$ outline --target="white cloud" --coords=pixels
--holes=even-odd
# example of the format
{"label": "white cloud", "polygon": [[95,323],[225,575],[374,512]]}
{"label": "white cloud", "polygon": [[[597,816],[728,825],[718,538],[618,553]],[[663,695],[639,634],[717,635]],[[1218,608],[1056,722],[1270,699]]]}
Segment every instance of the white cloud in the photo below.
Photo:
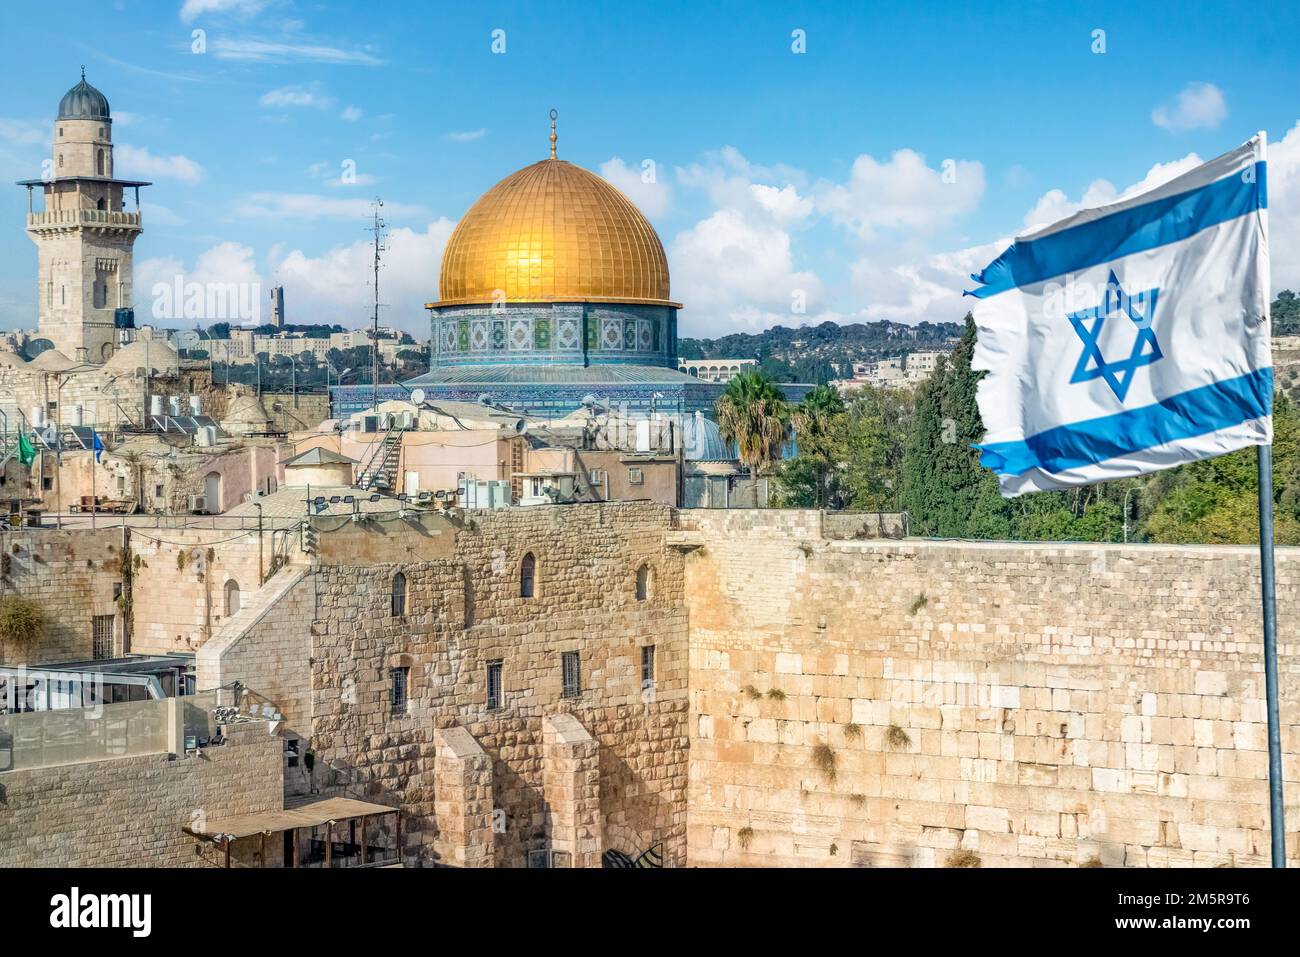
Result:
{"label": "white cloud", "polygon": [[[290,219],[312,221],[332,219],[349,219],[361,222],[369,217],[371,200],[362,198],[350,199],[311,194],[256,192],[235,203],[234,213],[236,217],[254,219]],[[425,215],[427,211],[420,205],[386,202],[383,210],[389,218],[411,218]]]}
{"label": "white cloud", "polygon": [[1284,288],[1300,292],[1300,120],[1279,140],[1269,145],[1268,156],[1268,190],[1271,266],[1271,276],[1274,294]]}
{"label": "white cloud", "polygon": [[146,227],[151,225],[172,226],[185,225],[187,221],[167,206],[142,200],[141,205],[143,220]]}
{"label": "white cloud", "polygon": [[908,148],[894,151],[887,162],[881,163],[865,153],[855,160],[848,182],[843,184],[820,183],[814,193],[818,211],[856,232],[865,239],[872,238],[882,230],[932,232],[950,226],[954,220],[976,208],[984,192],[985,178],[982,164],[977,161],[946,159],[936,168],[927,167],[924,157]]}
{"label": "white cloud", "polygon": [[[821,294],[821,281],[814,272],[795,269],[789,233],[772,223],[754,222],[735,208],[718,211],[675,237],[670,248],[674,296],[684,303],[683,322],[686,332],[714,336],[736,330],[717,326],[724,319],[728,326],[756,330],[781,322],[802,321],[807,315],[793,311],[799,301],[807,308],[815,308]],[[697,328],[698,317],[710,319],[711,328]]]}
{"label": "white cloud", "polygon": [[190,184],[196,184],[203,178],[204,170],[199,164],[183,155],[155,156],[146,148],[120,144],[114,148],[115,172],[122,176],[149,176],[167,179],[174,179]]}
{"label": "white cloud", "polygon": [[[336,247],[319,256],[309,256],[297,249],[282,255],[274,250],[270,269],[286,290],[287,309],[297,322],[337,322],[351,328],[362,325],[371,307],[372,246],[364,238],[349,245]],[[405,330],[422,339],[429,336],[428,317],[422,305],[437,298],[439,270],[443,250],[455,223],[442,217],[428,225],[423,232],[401,227],[388,232],[380,277],[381,321]]]}
{"label": "white cloud", "polygon": [[468,131],[455,131],[447,133],[447,138],[454,142],[470,142],[478,140],[485,136],[488,132],[487,128],[479,128],[479,129]]}
{"label": "white cloud", "polygon": [[350,104],[342,112],[340,116],[344,121],[353,122],[360,120],[363,115],[363,111],[359,108]]}
{"label": "white cloud", "polygon": [[26,121],[0,118],[0,140],[5,140],[11,144],[24,145],[42,145],[50,142],[52,133],[49,127]]}
{"label": "white cloud", "polygon": [[613,157],[600,165],[599,170],[601,176],[621,191],[641,210],[649,217],[654,218],[664,215],[671,205],[671,190],[667,183],[662,181],[657,166],[631,168],[619,157]]}
{"label": "white cloud", "polygon": [[188,23],[206,14],[219,14],[233,13],[245,16],[256,14],[266,6],[266,0],[185,0],[180,10],[180,20]]}
{"label": "white cloud", "polygon": [[[175,321],[184,319],[185,297],[177,302],[172,293],[178,276],[184,284],[196,283],[204,287],[240,288],[244,302],[257,309],[261,307],[263,281],[256,265],[254,249],[236,242],[223,242],[201,253],[189,270],[177,257],[160,257],[138,261],[134,264],[133,281],[136,313],[148,317],[144,321]],[[201,317],[205,321],[215,321],[219,319],[239,319],[237,315],[220,314]],[[158,286],[158,296],[153,294]]]}
{"label": "white cloud", "polygon": [[293,86],[285,86],[267,92],[260,97],[259,104],[265,107],[297,107],[321,109],[327,108],[333,104],[333,98],[320,92],[315,87]]}
{"label": "white cloud", "polygon": [[1171,132],[1179,132],[1195,129],[1216,129],[1227,115],[1227,106],[1222,92],[1215,84],[1200,82],[1190,82],[1178,95],[1173,103],[1161,105],[1152,111],[1151,117],[1154,124]]}
{"label": "white cloud", "polygon": [[346,50],[341,48],[321,45],[277,42],[244,39],[217,38],[209,44],[209,49],[220,59],[262,62],[313,62],[346,65],[380,66],[385,62],[365,50]]}
{"label": "white cloud", "polygon": [[[908,322],[960,320],[971,304],[962,298],[962,291],[973,286],[970,275],[991,262],[1015,237],[1008,235],[986,244],[932,254],[922,249],[892,249],[883,243],[874,246],[852,266],[852,288],[868,302],[862,311],[863,318]],[[1272,295],[1285,288],[1300,289],[1300,120],[1269,149],[1269,208]],[[1204,162],[1195,152],[1175,160],[1153,164],[1142,178],[1121,190],[1105,179],[1094,180],[1077,199],[1056,188],[1042,195],[1025,215],[1019,233],[1026,233],[1084,209],[1107,204],[1155,188]]]}

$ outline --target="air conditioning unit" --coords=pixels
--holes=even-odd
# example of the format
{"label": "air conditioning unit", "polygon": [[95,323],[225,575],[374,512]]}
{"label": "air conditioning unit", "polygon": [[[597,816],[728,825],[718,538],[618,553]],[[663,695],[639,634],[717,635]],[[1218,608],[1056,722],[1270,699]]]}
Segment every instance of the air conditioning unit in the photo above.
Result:
{"label": "air conditioning unit", "polygon": [[203,514],[207,514],[207,506],[206,497],[202,495],[190,495],[188,498],[188,510],[192,513]]}

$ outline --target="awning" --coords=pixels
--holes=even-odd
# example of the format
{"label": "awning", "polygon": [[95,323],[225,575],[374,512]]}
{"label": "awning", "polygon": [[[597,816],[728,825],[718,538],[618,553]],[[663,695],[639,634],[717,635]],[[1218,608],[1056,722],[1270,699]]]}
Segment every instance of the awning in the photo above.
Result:
{"label": "awning", "polygon": [[190,825],[182,826],[183,831],[196,837],[219,843],[265,833],[288,831],[296,828],[311,827],[358,818],[398,813],[398,808],[341,797],[335,797],[303,803],[283,809],[207,820],[202,828]]}

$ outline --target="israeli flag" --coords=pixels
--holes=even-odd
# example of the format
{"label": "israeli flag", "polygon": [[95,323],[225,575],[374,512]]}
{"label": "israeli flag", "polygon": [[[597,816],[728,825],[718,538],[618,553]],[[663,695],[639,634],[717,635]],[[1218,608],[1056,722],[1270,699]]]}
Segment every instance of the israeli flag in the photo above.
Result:
{"label": "israeli flag", "polygon": [[1070,487],[1142,474],[1272,441],[1273,374],[1270,344],[1265,137],[1263,131],[1242,146],[1149,191],[1105,207],[1083,211],[1018,239],[978,275],[973,314],[978,333],[972,368],[987,371],[976,395],[987,433],[979,446],[982,464],[997,472],[1003,496]]}

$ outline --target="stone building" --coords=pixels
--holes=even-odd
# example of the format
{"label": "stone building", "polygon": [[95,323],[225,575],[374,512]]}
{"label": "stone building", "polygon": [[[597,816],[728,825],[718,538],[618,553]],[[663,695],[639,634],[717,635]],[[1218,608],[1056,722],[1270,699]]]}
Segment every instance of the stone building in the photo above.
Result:
{"label": "stone building", "polygon": [[[150,183],[114,178],[111,110],[105,96],[86,81],[83,68],[81,81],[66,93],[60,102],[53,130],[52,155],[46,176],[21,182],[28,190],[27,232],[38,248],[39,334],[72,361],[98,363],[108,360],[134,327],[132,300],[133,245],[142,228],[138,190]],[[32,209],[32,193],[39,186],[45,203],[42,211]],[[126,190],[134,190],[134,211],[125,207]]]}

